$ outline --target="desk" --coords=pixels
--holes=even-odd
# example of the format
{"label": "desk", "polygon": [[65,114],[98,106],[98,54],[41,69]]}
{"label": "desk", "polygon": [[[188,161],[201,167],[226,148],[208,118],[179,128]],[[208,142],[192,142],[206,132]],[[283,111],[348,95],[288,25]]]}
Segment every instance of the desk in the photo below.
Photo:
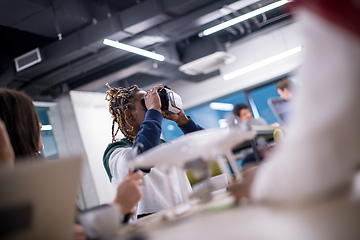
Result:
{"label": "desk", "polygon": [[[258,150],[257,142],[261,137],[264,144],[263,148],[266,144],[268,146],[273,145],[273,143],[269,145],[268,143],[270,143],[274,141],[273,133],[275,129],[278,129],[276,127],[266,126],[254,126],[252,127],[257,127],[255,131],[256,131],[256,135],[254,140],[246,141],[232,149],[235,158],[237,159],[246,157],[247,154],[254,153],[254,156],[258,166],[259,162],[260,164],[261,158],[260,153]],[[248,149],[249,148],[253,149],[251,150],[253,151],[247,151],[244,149]],[[245,150],[246,152],[245,153],[242,151]]]}
{"label": "desk", "polygon": [[[267,126],[255,126],[257,125],[253,126],[252,125],[253,131],[256,131],[256,135],[255,139],[260,138],[258,137],[265,138],[263,139],[267,142],[270,142],[274,140],[273,136],[273,132],[277,129],[283,129],[283,128]],[[233,153],[236,154],[240,152],[241,150],[252,147],[250,141],[247,141],[239,145],[233,149]]]}
{"label": "desk", "polygon": [[[151,240],[189,240],[193,239],[210,240],[223,240],[234,239],[255,240],[259,239],[274,240],[345,240],[360,239],[360,200],[354,201],[350,201],[344,197],[340,197],[322,203],[307,207],[289,208],[279,208],[267,206],[253,205],[246,204],[219,212],[210,211],[214,206],[224,204],[232,200],[231,196],[225,194],[221,197],[215,198],[213,202],[203,206],[199,205],[195,206],[192,210],[175,220],[161,221],[159,217],[155,215],[143,220],[139,221],[137,227]],[[124,231],[119,239],[129,239]]]}

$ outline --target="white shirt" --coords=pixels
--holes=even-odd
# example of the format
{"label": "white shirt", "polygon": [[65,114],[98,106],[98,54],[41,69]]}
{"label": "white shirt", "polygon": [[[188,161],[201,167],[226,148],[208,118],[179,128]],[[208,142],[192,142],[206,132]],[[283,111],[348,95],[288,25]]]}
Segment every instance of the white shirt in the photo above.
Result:
{"label": "white shirt", "polygon": [[251,195],[254,200],[259,201],[286,203],[305,202],[326,197],[340,188],[349,186],[355,173],[360,165],[360,73],[359,69],[360,57],[360,41],[357,37],[314,14],[310,11],[302,10],[300,14],[306,39],[304,51],[305,57],[299,76],[302,84],[297,96],[292,103],[294,111],[290,117],[286,137],[283,143],[272,156],[267,166],[260,166],[251,189]]}
{"label": "white shirt", "polygon": [[[143,177],[142,196],[141,200],[139,202],[137,210],[137,215],[152,213],[171,207],[172,203],[167,200],[167,193],[168,183],[170,187],[171,197],[171,201],[176,205],[184,202],[181,191],[181,187],[179,182],[178,171],[174,168],[170,169],[168,177],[167,177],[165,169],[157,167],[153,167],[150,172]],[[126,153],[132,149],[130,148],[119,148],[113,151],[109,159],[109,166],[112,176],[111,183],[116,188],[122,181],[127,174],[129,169],[126,167],[125,160]],[[188,184],[187,189],[192,189],[188,180]],[[183,171],[181,174],[185,174]]]}

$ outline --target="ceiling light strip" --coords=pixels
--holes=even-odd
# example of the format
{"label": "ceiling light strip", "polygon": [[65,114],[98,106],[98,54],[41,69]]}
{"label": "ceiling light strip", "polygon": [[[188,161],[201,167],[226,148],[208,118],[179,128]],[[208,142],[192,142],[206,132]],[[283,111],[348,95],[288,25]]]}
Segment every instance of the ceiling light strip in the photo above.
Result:
{"label": "ceiling light strip", "polygon": [[301,51],[302,47],[303,46],[298,46],[300,47],[297,47],[287,51],[274,56],[263,60],[245,67],[230,73],[224,75],[224,80],[229,80],[249,72],[265,66],[285,58],[295,54]]}
{"label": "ceiling light strip", "polygon": [[163,55],[152,52],[139,48],[135,47],[115,41],[107,39],[103,39],[103,44],[120,49],[137,54],[143,56],[160,61],[164,61],[165,59],[165,57]]}
{"label": "ceiling light strip", "polygon": [[41,131],[51,131],[52,129],[52,125],[42,125]]}
{"label": "ceiling light strip", "polygon": [[288,0],[281,0],[263,7],[240,16],[212,27],[205,30],[200,34],[199,35],[207,36],[214,33],[231,26],[251,18],[266,12],[284,5],[290,1]]}
{"label": "ceiling light strip", "polygon": [[210,103],[210,108],[214,110],[228,111],[232,111],[234,107],[233,104],[227,103],[223,103],[214,102]]}

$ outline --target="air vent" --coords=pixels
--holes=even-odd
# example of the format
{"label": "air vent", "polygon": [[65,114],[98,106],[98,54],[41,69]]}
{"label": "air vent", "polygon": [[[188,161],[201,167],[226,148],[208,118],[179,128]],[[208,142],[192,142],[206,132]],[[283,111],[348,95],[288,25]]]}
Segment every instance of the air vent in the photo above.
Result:
{"label": "air vent", "polygon": [[39,48],[37,48],[33,50],[16,58],[15,59],[16,71],[18,72],[30,67],[37,63],[41,62],[42,61],[40,53]]}

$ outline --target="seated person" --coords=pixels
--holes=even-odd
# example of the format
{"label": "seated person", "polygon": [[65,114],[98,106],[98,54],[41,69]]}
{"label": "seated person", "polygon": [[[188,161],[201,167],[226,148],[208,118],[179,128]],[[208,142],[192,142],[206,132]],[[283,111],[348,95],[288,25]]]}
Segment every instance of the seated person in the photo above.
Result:
{"label": "seated person", "polygon": [[[145,151],[165,141],[160,139],[163,116],[168,119],[175,121],[180,128],[185,134],[191,132],[203,129],[186,116],[183,110],[176,114],[170,114],[168,115],[161,111],[161,102],[158,94],[158,90],[164,88],[159,84],[147,92],[144,92],[135,85],[128,88],[110,88],[107,92],[107,99],[109,102],[109,111],[113,118],[112,137],[112,142],[105,151],[103,162],[110,181],[116,186],[123,180],[128,170],[126,166],[126,155],[137,143],[141,143]],[[171,187],[171,196],[175,204],[181,204],[183,200],[176,170],[172,169],[167,173],[161,168],[154,167],[150,169],[140,169],[147,174],[144,177],[143,196],[138,205],[137,216],[138,218],[170,207],[164,190],[169,183]],[[126,136],[119,141],[115,141],[115,137],[119,130]],[[145,102],[148,112],[144,110],[141,104],[141,97],[144,97]],[[118,127],[114,129],[116,123]],[[188,188],[191,189],[189,182]]]}
{"label": "seated person", "polygon": [[[233,109],[233,113],[235,117],[239,122],[240,126],[241,124],[260,125],[268,125],[266,121],[266,120],[261,117],[257,119],[255,119],[250,111],[248,106],[242,103],[238,103]],[[241,164],[242,164],[242,169],[244,170],[250,167],[257,165],[255,156],[252,150],[253,149],[246,149],[241,152],[244,156],[244,158]],[[262,159],[263,154],[267,154],[266,152],[260,151],[260,155],[261,159],[260,160]]]}
{"label": "seated person", "polygon": [[246,122],[250,123],[250,125],[268,125],[268,124],[265,119],[261,118],[263,117],[255,118],[254,118],[249,108],[246,104],[240,103],[238,103],[233,109],[233,113],[235,117],[239,122],[239,124],[243,124]]}

